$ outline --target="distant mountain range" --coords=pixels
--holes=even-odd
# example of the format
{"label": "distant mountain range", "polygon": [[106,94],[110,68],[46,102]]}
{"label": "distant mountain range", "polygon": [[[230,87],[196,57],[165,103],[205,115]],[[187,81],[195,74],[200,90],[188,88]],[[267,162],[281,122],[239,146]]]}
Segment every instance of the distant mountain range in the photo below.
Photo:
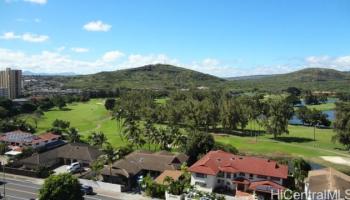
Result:
{"label": "distant mountain range", "polygon": [[51,77],[63,83],[68,88],[93,89],[111,89],[121,87],[143,89],[178,89],[199,87],[218,88],[224,88],[234,90],[251,90],[256,89],[268,91],[280,91],[289,87],[293,86],[305,89],[310,89],[316,91],[350,91],[350,73],[339,71],[333,69],[319,68],[308,68],[286,74],[268,75],[261,75],[226,78],[221,78],[191,70],[170,65],[156,64],[136,68],[99,73],[87,75],[61,74]]}
{"label": "distant mountain range", "polygon": [[54,73],[37,73],[29,71],[23,71],[23,75],[26,76],[74,76],[79,75],[73,72]]}
{"label": "distant mountain range", "polygon": [[229,84],[230,87],[239,88],[244,90],[251,89],[257,89],[269,91],[279,91],[286,88],[291,86],[298,87],[304,89],[309,89],[315,91],[333,91],[337,92],[344,91],[350,92],[350,72],[344,72],[332,69],[320,68],[307,68],[301,70],[285,74],[272,75],[262,76],[258,76],[254,78],[249,78],[233,79]]}

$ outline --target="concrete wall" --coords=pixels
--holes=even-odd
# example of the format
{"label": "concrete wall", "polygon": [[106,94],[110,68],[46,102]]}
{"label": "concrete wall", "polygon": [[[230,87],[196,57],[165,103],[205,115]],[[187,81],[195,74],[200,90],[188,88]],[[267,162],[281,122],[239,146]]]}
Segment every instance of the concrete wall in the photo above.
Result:
{"label": "concrete wall", "polygon": [[[206,192],[211,192],[215,189],[216,183],[216,176],[208,175],[207,174],[206,178],[202,178],[196,177],[195,173],[192,173],[191,176],[191,185],[194,185],[198,190]],[[205,183],[206,186],[201,186],[198,184],[195,183]]]}
{"label": "concrete wall", "polygon": [[105,182],[89,180],[85,179],[79,179],[79,180],[81,184],[90,186],[94,188],[94,189],[107,191],[118,192],[122,192],[122,186],[117,184],[105,183]]}
{"label": "concrete wall", "polygon": [[184,199],[184,195],[174,195],[170,194],[166,191],[165,195],[165,199],[168,200],[183,200]]}

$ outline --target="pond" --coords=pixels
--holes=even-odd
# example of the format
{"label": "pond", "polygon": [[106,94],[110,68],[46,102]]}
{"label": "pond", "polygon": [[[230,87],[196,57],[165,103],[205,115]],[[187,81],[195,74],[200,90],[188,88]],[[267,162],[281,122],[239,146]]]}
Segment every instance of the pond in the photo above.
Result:
{"label": "pond", "polygon": [[[296,125],[302,125],[302,121],[295,115],[289,120],[289,124]],[[327,114],[328,117],[327,118],[328,120],[333,121],[335,120],[335,111],[333,110],[329,110],[327,111],[321,111],[326,114]]]}

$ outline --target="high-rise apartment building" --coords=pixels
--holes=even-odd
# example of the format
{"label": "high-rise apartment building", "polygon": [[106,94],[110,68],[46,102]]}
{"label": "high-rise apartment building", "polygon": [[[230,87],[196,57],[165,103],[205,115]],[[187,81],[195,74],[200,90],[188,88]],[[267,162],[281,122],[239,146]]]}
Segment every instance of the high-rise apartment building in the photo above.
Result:
{"label": "high-rise apartment building", "polygon": [[[14,99],[20,96],[22,91],[22,71],[20,70],[11,70],[10,68],[6,68],[6,70],[0,71],[0,90],[3,90],[2,94],[7,94],[7,97],[11,99]],[[6,91],[7,89],[7,92],[4,92],[4,91]]]}

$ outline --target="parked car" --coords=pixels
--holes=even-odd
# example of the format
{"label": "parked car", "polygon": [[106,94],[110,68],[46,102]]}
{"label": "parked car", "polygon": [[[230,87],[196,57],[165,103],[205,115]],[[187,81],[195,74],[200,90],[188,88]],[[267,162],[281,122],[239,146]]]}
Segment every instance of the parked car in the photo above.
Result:
{"label": "parked car", "polygon": [[91,186],[85,185],[81,185],[81,190],[84,194],[85,195],[89,195],[93,194],[93,188]]}
{"label": "parked car", "polygon": [[73,173],[78,172],[82,170],[82,167],[80,163],[78,162],[73,162],[75,163],[71,163],[68,167],[67,165],[67,171],[71,173]]}

